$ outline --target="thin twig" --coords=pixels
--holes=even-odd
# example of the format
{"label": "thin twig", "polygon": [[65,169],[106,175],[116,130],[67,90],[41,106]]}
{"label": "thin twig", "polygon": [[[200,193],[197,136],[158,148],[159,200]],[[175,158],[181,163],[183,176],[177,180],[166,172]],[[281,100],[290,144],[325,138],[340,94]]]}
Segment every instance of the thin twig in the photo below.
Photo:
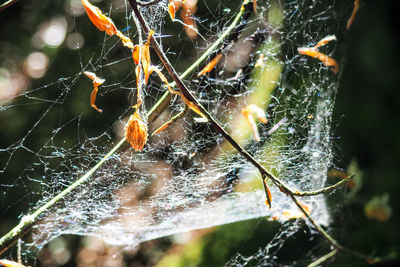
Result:
{"label": "thin twig", "polygon": [[312,196],[322,194],[329,193],[335,190],[344,184],[345,184],[351,180],[356,176],[354,174],[349,176],[337,183],[333,185],[314,191],[303,192],[295,191],[290,192],[294,195],[302,197],[305,196]]}
{"label": "thin twig", "polygon": [[308,267],[315,267],[319,265],[329,259],[337,254],[338,250],[339,249],[335,249],[325,255],[321,257],[307,266]]}
{"label": "thin twig", "polygon": [[182,117],[189,111],[189,107],[186,105],[185,105],[184,109],[174,116],[168,121],[155,130],[151,135],[152,136],[164,130],[170,126],[168,125],[170,125]]}

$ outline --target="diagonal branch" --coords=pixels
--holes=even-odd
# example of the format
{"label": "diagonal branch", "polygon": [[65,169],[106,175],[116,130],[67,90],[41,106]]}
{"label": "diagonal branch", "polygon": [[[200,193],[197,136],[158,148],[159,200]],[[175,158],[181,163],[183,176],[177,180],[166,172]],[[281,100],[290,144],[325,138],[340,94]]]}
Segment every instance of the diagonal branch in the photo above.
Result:
{"label": "diagonal branch", "polygon": [[[320,226],[315,221],[299,202],[296,197],[294,192],[282,182],[265,169],[249,152],[242,147],[231,137],[208,111],[200,104],[180,78],[158,43],[154,37],[151,37],[151,43],[153,48],[156,52],[161,61],[178,88],[187,99],[196,105],[196,106],[205,116],[214,127],[238,152],[257,168],[263,177],[266,176],[284,193],[289,196],[316,229],[337,249],[360,258],[364,260],[368,263],[376,263],[381,259],[377,258],[373,258],[350,249],[341,245]],[[139,9],[136,0],[128,0],[136,17],[139,21],[143,29],[148,34],[150,30]],[[244,0],[242,8],[243,10],[244,5],[249,3],[249,0]]]}

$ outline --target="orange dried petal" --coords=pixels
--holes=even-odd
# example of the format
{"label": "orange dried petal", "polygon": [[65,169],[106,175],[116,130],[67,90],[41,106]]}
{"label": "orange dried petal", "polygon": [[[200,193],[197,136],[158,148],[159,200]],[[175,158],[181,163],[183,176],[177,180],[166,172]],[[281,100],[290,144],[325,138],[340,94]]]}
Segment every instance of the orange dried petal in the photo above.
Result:
{"label": "orange dried petal", "polygon": [[82,0],[82,3],[87,14],[89,18],[96,27],[101,31],[105,31],[108,35],[113,36],[111,35],[117,34],[117,29],[115,25],[111,19],[104,15],[100,9],[92,4],[86,0]]}
{"label": "orange dried petal", "polygon": [[207,73],[208,73],[218,64],[222,57],[222,54],[218,54],[198,73],[198,76],[201,76]]}
{"label": "orange dried petal", "polygon": [[126,140],[130,143],[131,147],[137,151],[141,151],[146,143],[148,134],[147,133],[147,127],[140,117],[140,116],[137,110],[135,113],[131,115],[128,122],[125,127],[125,136]]}

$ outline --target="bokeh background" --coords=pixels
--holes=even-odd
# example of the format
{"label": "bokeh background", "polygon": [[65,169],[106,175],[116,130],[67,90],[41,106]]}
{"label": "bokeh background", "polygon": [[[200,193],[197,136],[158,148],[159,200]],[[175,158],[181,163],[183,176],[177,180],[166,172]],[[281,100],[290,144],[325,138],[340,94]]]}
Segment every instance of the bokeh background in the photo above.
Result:
{"label": "bokeh background", "polygon": [[[334,133],[335,164],[343,168],[343,172],[357,172],[356,185],[328,196],[334,220],[329,229],[341,243],[368,254],[399,256],[400,220],[396,206],[400,201],[400,175],[399,171],[400,149],[400,132],[398,113],[400,105],[399,27],[400,1],[391,0],[364,0],[347,39],[347,58],[341,80],[334,115]],[[78,30],[86,36],[82,44],[82,37],[65,27],[76,10],[66,8],[66,1],[22,1],[0,12],[0,98],[1,102],[22,90],[39,87],[63,77],[76,74],[79,70],[76,63],[93,56],[86,48],[95,46],[98,41],[89,27]],[[222,266],[238,252],[244,255],[253,255],[269,241],[281,227],[278,223],[273,223],[258,219],[195,232],[145,243],[135,250],[124,254],[117,248],[108,247],[99,240],[65,235],[46,246],[32,264],[36,266],[100,266],[153,266]],[[321,238],[310,238],[306,227],[289,239],[276,255],[282,264],[303,266],[309,263],[310,256],[317,256],[327,252],[327,246]],[[32,127],[30,113],[43,113],[34,105],[25,105],[22,101],[20,108],[0,111],[0,144],[2,148],[17,136],[21,136]],[[64,116],[79,117],[86,121],[85,128],[92,132],[101,131],[104,124],[112,124],[104,115],[101,121],[92,112],[84,116],[82,105],[89,105],[87,100],[77,103],[64,103],[62,107]],[[27,210],[25,205],[18,205],[22,196],[6,196],[14,199],[15,205],[8,206],[2,202],[0,217],[0,235],[6,233],[17,221],[18,216]],[[327,262],[332,266],[366,266],[365,262],[345,254],[338,254],[333,260]],[[120,108],[119,100],[127,94],[107,94],[107,102],[101,104],[108,109]],[[88,99],[88,92],[77,91],[72,98]],[[55,31],[65,29],[64,36],[57,39],[51,31],[52,26]],[[397,266],[399,260],[393,260],[385,266]],[[79,16],[74,19],[77,25],[83,25],[78,21],[87,18]],[[10,166],[16,169],[11,174],[20,175],[18,166]],[[39,134],[30,139],[47,139]],[[60,119],[55,112],[54,120]],[[81,52],[75,49],[81,45]],[[6,89],[15,88],[14,92]],[[0,181],[5,184],[11,181]]]}

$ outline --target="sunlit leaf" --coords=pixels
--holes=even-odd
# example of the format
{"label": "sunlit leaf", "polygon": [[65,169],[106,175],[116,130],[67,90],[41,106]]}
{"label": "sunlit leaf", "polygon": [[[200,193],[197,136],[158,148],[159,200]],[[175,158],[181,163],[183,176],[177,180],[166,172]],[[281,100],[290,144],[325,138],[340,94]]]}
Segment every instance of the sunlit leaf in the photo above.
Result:
{"label": "sunlit leaf", "polygon": [[218,64],[222,57],[222,54],[218,54],[198,73],[198,76],[201,76],[209,72]]}
{"label": "sunlit leaf", "polygon": [[127,48],[133,49],[134,47],[134,46],[130,38],[124,35],[118,30],[116,35],[120,38],[124,46],[129,47]]}
{"label": "sunlit leaf", "polygon": [[109,35],[111,36],[115,34],[116,35],[120,38],[124,46],[133,49],[133,44],[129,37],[128,37],[124,35],[118,30],[113,22],[109,17],[105,16],[99,8],[93,5],[89,2],[86,0],[82,0],[82,3],[87,14],[89,18],[92,22],[100,31],[104,31]]}
{"label": "sunlit leaf", "polygon": [[135,45],[132,50],[132,57],[136,65],[138,65],[140,60],[144,73],[145,77],[145,84],[147,84],[149,77],[153,70],[151,67],[150,48],[150,41],[154,32],[152,29],[149,33],[147,42],[141,47],[139,45]]}
{"label": "sunlit leaf", "polygon": [[140,47],[139,45],[135,45],[132,51],[132,56],[134,61],[136,65],[139,64],[140,56]]}
{"label": "sunlit leaf", "polygon": [[97,7],[92,5],[91,3],[86,0],[82,0],[82,3],[87,14],[89,18],[96,27],[101,31],[105,31],[108,35],[113,36],[111,35],[117,34],[117,29],[115,25],[112,20],[103,14],[101,10]]}
{"label": "sunlit leaf", "polygon": [[189,9],[185,9],[185,8],[181,11],[180,15],[181,13],[182,20],[184,24],[184,29],[187,35],[190,39],[194,39],[196,38],[198,34],[197,32],[197,28],[194,18],[193,20],[193,16],[194,12],[193,12]]}
{"label": "sunlit leaf", "polygon": [[175,4],[173,2],[169,2],[171,3],[168,3],[168,11],[171,18],[173,20],[175,19],[175,15],[176,11]]}

